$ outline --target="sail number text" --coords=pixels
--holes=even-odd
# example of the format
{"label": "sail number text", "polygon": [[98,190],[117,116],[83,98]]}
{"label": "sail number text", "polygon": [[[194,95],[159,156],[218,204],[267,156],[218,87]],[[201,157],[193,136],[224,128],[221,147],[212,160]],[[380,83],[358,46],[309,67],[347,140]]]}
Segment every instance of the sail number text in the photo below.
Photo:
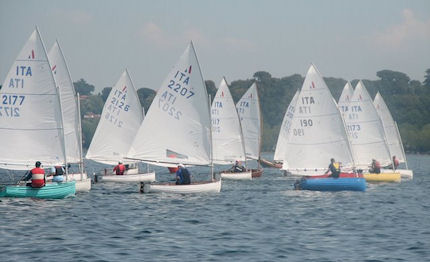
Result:
{"label": "sail number text", "polygon": [[21,95],[2,95],[1,97],[0,110],[0,117],[20,117],[20,107],[23,103],[25,99],[25,96]]}

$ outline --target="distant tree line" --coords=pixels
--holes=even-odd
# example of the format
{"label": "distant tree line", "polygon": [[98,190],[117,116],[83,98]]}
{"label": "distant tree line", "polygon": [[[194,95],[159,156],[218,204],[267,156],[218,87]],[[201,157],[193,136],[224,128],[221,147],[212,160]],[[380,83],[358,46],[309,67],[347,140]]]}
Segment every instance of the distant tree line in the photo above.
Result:
{"label": "distant tree line", "polygon": [[[364,84],[372,97],[379,91],[387,104],[395,121],[397,121],[406,151],[411,152],[430,153],[430,68],[425,71],[425,79],[422,83],[416,80],[411,80],[405,73],[388,70],[377,71],[378,80],[363,80]],[[272,77],[270,73],[263,71],[254,73],[253,78],[242,80],[235,80],[229,84],[234,101],[237,102],[255,80],[257,82],[263,118],[263,136],[262,151],[270,151],[274,149],[282,120],[287,107],[295,93],[303,85],[304,77],[298,74],[280,78]],[[88,97],[81,102],[81,112],[82,116],[89,113],[101,114],[103,106],[112,87],[105,87],[100,93],[93,95],[95,89],[93,85],[87,83],[83,78],[74,83],[76,91]],[[83,129],[84,147],[88,147],[97,126],[99,119],[91,119],[83,118],[82,125]],[[326,77],[325,81],[334,97],[337,101],[347,80],[339,78]],[[138,93],[139,99],[146,113],[155,95],[155,91],[148,88],[139,88]],[[215,82],[211,80],[205,81],[208,92],[213,99],[217,90]],[[358,80],[351,80],[353,87],[357,84]]]}

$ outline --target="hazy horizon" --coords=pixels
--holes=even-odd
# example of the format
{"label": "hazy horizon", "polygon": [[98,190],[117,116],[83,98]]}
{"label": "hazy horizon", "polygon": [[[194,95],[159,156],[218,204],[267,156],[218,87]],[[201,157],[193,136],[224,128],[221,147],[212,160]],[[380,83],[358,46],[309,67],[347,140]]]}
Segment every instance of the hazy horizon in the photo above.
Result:
{"label": "hazy horizon", "polygon": [[114,85],[125,68],[129,70],[136,88],[147,87],[156,90],[191,40],[194,42],[204,78],[218,83],[224,75],[229,82],[240,79],[249,79],[256,71],[267,71],[275,77],[282,77],[296,74],[305,75],[310,63],[314,63],[325,77],[343,78],[347,80],[360,79],[377,79],[376,72],[385,69],[404,72],[412,79],[423,81],[426,69],[430,68],[430,1],[419,0],[409,1],[354,1],[235,1],[140,1],[136,0],[118,1],[72,1],[34,0],[22,1],[2,0],[0,4],[0,35],[3,41],[0,50],[0,78],[2,83],[11,65],[37,24],[48,52],[55,40],[58,39],[66,57],[73,80],[85,79],[89,83],[95,85],[97,92],[105,87]]}

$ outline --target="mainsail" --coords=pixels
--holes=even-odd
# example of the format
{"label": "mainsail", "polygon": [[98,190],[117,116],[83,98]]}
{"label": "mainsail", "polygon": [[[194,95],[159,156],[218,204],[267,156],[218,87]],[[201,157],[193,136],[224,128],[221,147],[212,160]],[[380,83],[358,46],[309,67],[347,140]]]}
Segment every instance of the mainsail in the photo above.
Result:
{"label": "mainsail", "polygon": [[284,116],[280,129],[274,155],[274,161],[282,161],[284,157],[285,153],[286,149],[287,151],[286,145],[287,141],[290,131],[291,125],[291,121],[294,115],[296,102],[299,94],[299,90],[297,90],[288,107]]}
{"label": "mainsail", "polygon": [[116,84],[112,89],[105,103],[101,117],[85,158],[107,164],[115,164],[119,161],[126,161],[125,157],[132,143],[138,129],[142,122],[144,116],[137,93],[127,70],[125,70]]}
{"label": "mainsail", "polygon": [[139,129],[127,157],[133,159],[156,163],[179,163],[193,165],[207,165],[211,164],[211,133],[210,110],[207,92],[195,51],[191,41],[177,63],[169,73],[159,89],[148,111],[145,119]]}
{"label": "mainsail", "polygon": [[79,118],[77,104],[77,98],[71,77],[64,57],[58,41],[57,40],[47,55],[48,56],[54,78],[59,90],[61,105],[64,129],[64,134],[66,157],[68,163],[77,163],[81,161],[81,155],[82,155],[80,143],[81,143],[81,131],[79,128]]}
{"label": "mainsail", "polygon": [[373,102],[364,85],[360,80],[356,87],[349,105],[349,112],[345,116],[346,129],[350,136],[355,163],[358,167],[365,168],[371,164],[372,159],[376,159],[383,165],[387,165],[391,163],[391,159],[389,151],[386,145],[384,131],[382,123],[374,106]]}
{"label": "mainsail", "polygon": [[0,143],[3,149],[0,153],[0,167],[8,169],[22,170],[34,166],[36,161],[41,161],[44,166],[63,164],[65,163],[64,139],[60,100],[46,52],[38,30],[36,28],[20,52],[7,75],[0,91],[1,104],[0,109]]}
{"label": "mainsail", "polygon": [[349,104],[354,92],[352,85],[351,86],[350,82],[347,82],[344,87],[340,97],[337,104],[339,109],[341,113],[343,118],[345,118],[345,114],[349,113]]}
{"label": "mainsail", "polygon": [[326,169],[332,158],[346,166],[353,166],[353,161],[349,144],[341,115],[331,94],[321,75],[313,64],[308,71],[295,106],[295,111],[291,123],[291,130],[285,146],[289,148],[285,152],[283,164],[283,169],[292,170],[311,170]]}
{"label": "mainsail", "polygon": [[227,164],[234,163],[236,160],[245,161],[245,153],[241,126],[237,111],[232,97],[225,79],[223,78],[220,84],[217,92],[212,103],[211,111],[212,121],[213,156],[213,162],[217,164]]}
{"label": "mainsail", "polygon": [[401,162],[405,162],[406,158],[404,152],[403,146],[399,137],[398,133],[398,129],[396,124],[392,117],[392,116],[385,102],[379,92],[375,95],[374,102],[373,102],[375,107],[382,122],[384,128],[386,139],[387,144],[389,148],[391,155],[395,156]]}
{"label": "mainsail", "polygon": [[255,81],[251,86],[245,93],[236,105],[237,110],[241,121],[242,130],[245,146],[246,158],[251,159],[258,160],[260,156],[261,134],[261,119],[260,106],[257,88]]}

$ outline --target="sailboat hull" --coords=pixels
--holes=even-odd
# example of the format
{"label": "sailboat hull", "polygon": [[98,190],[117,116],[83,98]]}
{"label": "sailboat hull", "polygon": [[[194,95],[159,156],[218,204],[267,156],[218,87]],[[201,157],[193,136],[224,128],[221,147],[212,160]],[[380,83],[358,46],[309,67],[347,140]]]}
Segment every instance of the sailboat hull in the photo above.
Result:
{"label": "sailboat hull", "polygon": [[[401,178],[408,179],[413,179],[413,170],[403,169],[396,169],[395,171],[400,173],[401,174]],[[391,173],[394,171],[391,169],[382,169],[381,172],[384,173]]]}
{"label": "sailboat hull", "polygon": [[392,172],[390,173],[378,173],[380,174],[371,173],[365,174],[363,175],[367,182],[401,182],[401,177],[400,173],[396,172]]}
{"label": "sailboat hull", "polygon": [[[76,192],[87,192],[91,190],[91,178],[88,178],[86,172],[82,173],[82,181],[81,178],[81,174],[79,173],[74,173],[68,174],[68,180],[71,181],[75,181],[76,183]],[[51,181],[53,177],[51,176],[49,177],[47,177],[47,181]]]}
{"label": "sailboat hull", "polygon": [[282,163],[271,162],[265,159],[261,158],[259,160],[260,164],[264,167],[273,168],[278,168],[278,169],[282,168]]}
{"label": "sailboat hull", "polygon": [[69,196],[73,196],[76,191],[75,183],[73,180],[72,182],[58,183],[47,183],[44,187],[40,188],[34,188],[27,186],[7,186],[0,190],[0,196],[7,197],[12,197],[21,198],[28,197],[32,198],[51,199],[61,199]]}
{"label": "sailboat hull", "polygon": [[98,175],[97,178],[97,182],[112,182],[120,183],[141,182],[152,182],[156,181],[155,174],[155,172],[151,172],[149,173],[138,174],[132,175]]}
{"label": "sailboat hull", "polygon": [[248,170],[250,171],[240,172],[223,172],[220,174],[222,179],[235,180],[251,180],[252,178],[252,171]]}
{"label": "sailboat hull", "polygon": [[141,193],[177,193],[181,194],[196,193],[219,193],[221,189],[221,180],[217,181],[201,182],[196,182],[189,185],[177,185],[172,183],[164,184],[159,184],[141,183],[139,189]]}
{"label": "sailboat hull", "polygon": [[296,189],[318,191],[366,191],[366,182],[364,178],[313,178],[311,179],[302,179],[297,181],[295,185]]}
{"label": "sailboat hull", "polygon": [[263,169],[261,168],[259,169],[251,169],[252,173],[252,178],[261,177],[262,173],[263,173]]}

